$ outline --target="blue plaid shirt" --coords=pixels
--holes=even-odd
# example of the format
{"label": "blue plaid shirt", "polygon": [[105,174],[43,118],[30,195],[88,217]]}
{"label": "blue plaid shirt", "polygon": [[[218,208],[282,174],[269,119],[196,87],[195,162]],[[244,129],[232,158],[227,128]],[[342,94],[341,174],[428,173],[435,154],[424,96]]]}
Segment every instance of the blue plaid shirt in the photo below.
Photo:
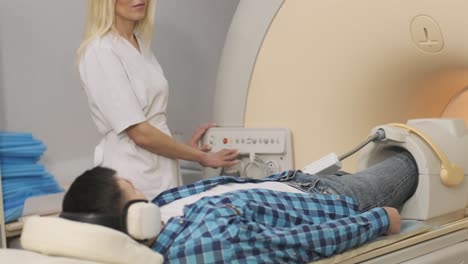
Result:
{"label": "blue plaid shirt", "polygon": [[[352,198],[336,195],[304,194],[281,192],[262,189],[250,189],[204,198],[184,208],[184,216],[171,218],[159,235],[152,249],[164,255],[166,263],[304,263],[317,260],[358,246],[379,236],[388,229],[389,221],[386,212],[381,208],[376,208],[366,212],[360,213],[357,205]],[[163,192],[153,202],[162,206],[175,200],[205,191],[221,184],[268,181],[289,181],[290,171],[260,180],[224,176],[216,177]]]}

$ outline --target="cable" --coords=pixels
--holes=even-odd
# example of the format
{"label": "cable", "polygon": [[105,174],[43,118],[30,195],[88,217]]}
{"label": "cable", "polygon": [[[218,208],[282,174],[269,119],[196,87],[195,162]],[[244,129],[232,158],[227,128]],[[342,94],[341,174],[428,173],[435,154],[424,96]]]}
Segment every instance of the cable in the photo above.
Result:
{"label": "cable", "polygon": [[220,175],[238,176],[247,177],[248,175],[248,171],[253,167],[257,167],[261,175],[259,175],[261,179],[262,178],[270,175],[269,174],[268,167],[264,160],[254,153],[249,153],[251,154],[243,154],[244,157],[248,155],[248,162],[243,167],[241,164],[246,158],[242,159],[241,157],[241,163],[238,164],[227,168],[223,167],[222,166],[221,171]]}
{"label": "cable", "polygon": [[225,168],[227,167],[221,167],[221,170],[220,175],[227,176],[241,176],[240,169],[238,164],[232,166]]}
{"label": "cable", "polygon": [[262,175],[259,175],[261,179],[262,178],[270,175],[267,174],[269,174],[267,165],[264,161],[264,160],[259,157],[254,153],[250,153],[249,156],[249,161],[245,166],[242,171],[241,175],[244,176],[248,176],[248,169],[252,166],[256,166],[259,170]]}
{"label": "cable", "polygon": [[[259,177],[262,178],[270,175],[269,174],[268,167],[264,160],[254,153],[247,154],[241,154],[241,157],[244,156],[239,163],[233,166],[227,168],[223,167],[221,169],[221,175],[234,176],[251,177],[255,175],[249,175],[248,171],[254,167],[256,167],[260,173]],[[242,165],[246,159],[249,161],[243,166]],[[246,157],[248,154],[248,159]]]}
{"label": "cable", "polygon": [[339,160],[342,161],[350,156],[354,154],[370,143],[376,140],[381,140],[385,139],[385,131],[382,129],[378,129],[375,134],[369,137],[363,142],[351,150],[340,156],[339,155]]}

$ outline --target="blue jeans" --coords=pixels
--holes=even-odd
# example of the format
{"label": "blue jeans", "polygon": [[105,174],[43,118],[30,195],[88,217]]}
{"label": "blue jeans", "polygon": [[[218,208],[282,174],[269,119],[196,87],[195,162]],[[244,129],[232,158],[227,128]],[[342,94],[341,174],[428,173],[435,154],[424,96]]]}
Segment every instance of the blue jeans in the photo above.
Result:
{"label": "blue jeans", "polygon": [[365,211],[375,207],[382,207],[386,206],[391,207],[400,208],[406,200],[410,198],[414,193],[417,187],[419,174],[416,163],[411,154],[403,150],[395,149],[390,157],[364,170],[354,174],[336,175],[313,175],[297,172],[293,175],[285,176],[282,180],[291,186],[310,193],[333,194],[338,194],[354,198],[358,202],[360,211]]}

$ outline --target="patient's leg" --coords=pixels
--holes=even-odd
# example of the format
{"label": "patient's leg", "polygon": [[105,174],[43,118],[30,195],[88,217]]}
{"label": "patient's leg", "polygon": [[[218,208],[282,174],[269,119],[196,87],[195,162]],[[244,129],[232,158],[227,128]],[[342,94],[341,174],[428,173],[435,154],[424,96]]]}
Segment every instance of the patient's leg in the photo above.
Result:
{"label": "patient's leg", "polygon": [[[417,166],[411,154],[403,150],[395,149],[390,157],[375,165],[357,173],[340,176],[335,175],[319,176],[315,175],[299,174],[293,181],[293,185],[299,183],[304,187],[309,187],[307,191],[321,191],[325,190],[329,192],[352,197],[359,203],[359,209],[363,211],[376,207],[381,207],[386,206],[398,208],[402,206],[405,201],[412,196],[417,186],[419,176]],[[306,182],[310,182],[309,186],[307,186]]]}

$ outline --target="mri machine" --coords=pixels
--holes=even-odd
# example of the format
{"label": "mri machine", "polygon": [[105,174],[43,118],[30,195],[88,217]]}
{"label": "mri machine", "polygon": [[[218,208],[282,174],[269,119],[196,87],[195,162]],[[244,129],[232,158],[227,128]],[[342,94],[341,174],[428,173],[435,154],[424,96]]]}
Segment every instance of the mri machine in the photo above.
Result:
{"label": "mri machine", "polygon": [[[256,151],[265,164],[273,164],[280,169],[301,168],[331,152],[343,153],[379,129],[385,132],[386,138],[380,142],[376,141],[365,147],[358,159],[354,156],[343,162],[347,171],[366,168],[384,158],[388,147],[400,147],[409,150],[417,160],[420,176],[418,189],[402,210],[403,218],[423,221],[437,227],[426,233],[384,247],[380,245],[340,256],[322,262],[365,263],[465,263],[468,259],[468,223],[464,213],[468,203],[468,184],[466,178],[468,170],[468,134],[465,123],[468,119],[468,23],[465,18],[468,2],[462,0],[372,1],[257,0],[251,1],[240,1],[229,32],[219,70],[214,112],[215,122],[223,128],[208,133],[207,137],[217,137],[214,148],[239,147],[233,139],[243,138],[241,130],[252,132],[270,127],[288,128],[292,135],[293,149],[287,144],[289,136],[285,136],[284,153],[273,158],[274,151]],[[441,174],[441,167],[453,168],[448,178]],[[252,146],[240,144],[242,151],[249,153]],[[246,157],[245,163],[253,162],[252,157]],[[289,164],[285,161],[294,160],[294,164]],[[208,170],[208,175],[217,174]]]}
{"label": "mri machine", "polygon": [[[216,147],[235,146],[245,149],[251,164],[258,157],[263,158],[268,172],[293,168],[301,168],[331,152],[343,153],[368,135],[383,129],[386,137],[365,147],[359,160],[353,156],[344,162],[344,168],[349,171],[365,168],[385,157],[387,148],[393,146],[407,148],[416,158],[420,174],[420,183],[415,195],[407,202],[402,212],[403,218],[423,221],[432,227],[417,235],[389,242],[351,251],[331,259],[324,259],[322,263],[442,263],[465,263],[468,259],[468,221],[464,214],[468,201],[468,182],[464,179],[468,170],[468,134],[464,121],[468,121],[468,23],[465,18],[468,2],[462,0],[362,1],[326,0],[241,0],[229,31],[219,69],[217,89],[215,96],[214,121],[223,128],[211,130],[205,139]],[[441,179],[441,166],[451,167],[455,164],[455,172]],[[385,123],[407,123],[407,127]]]}

